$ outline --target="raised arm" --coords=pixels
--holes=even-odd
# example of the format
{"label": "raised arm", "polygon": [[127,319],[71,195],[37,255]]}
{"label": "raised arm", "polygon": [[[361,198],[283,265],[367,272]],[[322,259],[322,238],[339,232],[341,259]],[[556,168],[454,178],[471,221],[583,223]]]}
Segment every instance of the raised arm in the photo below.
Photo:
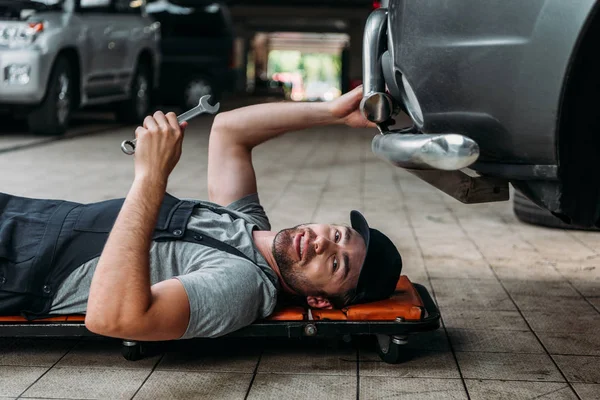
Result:
{"label": "raised arm", "polygon": [[208,189],[210,201],[224,206],[247,195],[257,192],[256,176],[252,163],[252,149],[257,145],[288,132],[306,129],[311,127],[334,124],[346,124],[352,127],[373,127],[358,111],[358,106],[362,97],[362,86],[329,103],[296,103],[288,102],[253,105],[218,114],[214,121],[209,141],[208,166]]}
{"label": "raised arm", "polygon": [[152,235],[166,188],[168,177],[180,158],[184,124],[180,127],[174,113],[165,114],[158,112],[144,120],[144,126],[136,129],[137,142],[135,157],[135,178],[99,259],[91,284],[85,319],[86,327],[91,331],[101,335],[136,340],[163,340],[176,339],[184,335],[189,319],[189,302],[184,288],[178,280],[172,279],[150,286],[149,253]]}

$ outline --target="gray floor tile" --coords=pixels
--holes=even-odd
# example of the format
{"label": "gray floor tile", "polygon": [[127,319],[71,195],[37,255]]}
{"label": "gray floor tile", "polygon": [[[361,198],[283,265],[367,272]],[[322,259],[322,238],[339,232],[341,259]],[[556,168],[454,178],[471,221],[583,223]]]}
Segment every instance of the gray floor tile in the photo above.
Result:
{"label": "gray floor tile", "polygon": [[518,311],[483,311],[467,310],[445,309],[442,312],[442,317],[447,328],[480,329],[509,331],[511,330],[524,331],[530,330],[525,321]]}
{"label": "gray floor tile", "polygon": [[252,374],[226,373],[192,372],[160,371],[155,371],[146,382],[134,398],[136,400],[148,399],[175,400],[217,399],[230,400],[242,400],[246,394],[252,378]]}
{"label": "gray floor tile", "polygon": [[441,309],[478,310],[493,310],[512,311],[516,310],[514,305],[498,281],[492,280],[472,280],[450,279],[433,279],[432,283],[437,301]]}
{"label": "gray floor tile", "polygon": [[461,381],[457,379],[434,379],[412,378],[390,379],[387,377],[381,377],[361,376],[360,381],[360,385],[359,398],[363,400],[381,400],[402,399],[419,400],[434,399],[444,400],[467,399],[467,396]]}
{"label": "gray floor tile", "polygon": [[425,259],[425,264],[430,277],[435,278],[451,278],[474,279],[495,279],[492,271],[486,261],[482,259],[478,260],[465,260],[458,258],[446,258],[429,257]]}
{"label": "gray floor tile", "polygon": [[269,374],[257,374],[249,393],[248,400],[265,400],[296,399],[327,400],[350,399],[356,398],[356,376],[312,375],[291,375]]}
{"label": "gray floor tile", "polygon": [[596,309],[600,311],[600,297],[588,297],[587,299]]}
{"label": "gray floor tile", "polygon": [[545,296],[541,295],[537,296],[516,294],[512,296],[519,309],[525,311],[535,311],[558,312],[566,313],[571,312],[577,313],[578,312],[591,312],[594,308],[582,297],[567,297]]}
{"label": "gray floor tile", "polygon": [[408,336],[408,342],[405,346],[405,348],[417,350],[442,351],[450,351],[449,342],[444,329],[440,328],[438,330],[413,334]]}
{"label": "gray floor tile", "polygon": [[600,357],[590,356],[574,356],[554,355],[553,357],[559,367],[566,377],[568,381],[572,382],[593,383],[600,383]]}
{"label": "gray floor tile", "polygon": [[567,383],[537,382],[525,382],[485,380],[486,381],[469,379],[465,381],[471,400],[531,400],[535,399],[558,400],[576,400],[577,397]]}
{"label": "gray floor tile", "polygon": [[47,371],[47,368],[37,367],[4,366],[3,366],[0,366],[0,396],[13,397],[17,397],[43,374]]}
{"label": "gray floor tile", "polygon": [[77,344],[57,365],[57,367],[84,367],[89,368],[96,367],[106,369],[106,368],[125,369],[140,369],[151,370],[160,358],[160,355],[147,357],[137,361],[129,361],[124,358],[121,353],[121,341],[105,340],[84,340]]}
{"label": "gray floor tile", "polygon": [[[529,281],[538,282],[546,280],[552,281],[562,279],[562,276],[550,265],[546,262],[542,263],[532,262],[534,263],[527,263],[520,260],[518,254],[511,260],[499,262],[490,261],[493,269],[502,281],[518,279],[524,281]],[[537,258],[541,257],[537,252],[532,255]]]}
{"label": "gray floor tile", "polygon": [[77,343],[77,340],[45,339],[46,338],[24,338],[20,339],[10,338],[0,338],[0,365],[40,366],[51,366],[59,360],[63,356]]}
{"label": "gray floor tile", "polygon": [[600,279],[569,278],[569,280],[573,285],[583,296],[592,297],[600,297]]}
{"label": "gray floor tile", "polygon": [[217,341],[202,341],[183,346],[180,346],[172,351],[166,352],[163,358],[157,367],[157,370],[203,371],[210,372],[228,372],[253,373],[257,365],[262,349],[262,347],[250,339],[242,340],[225,341],[221,340]]}
{"label": "gray floor tile", "polygon": [[573,386],[575,390],[581,399],[582,400],[596,400],[600,398],[600,384],[590,384],[574,383]]}
{"label": "gray floor tile", "polygon": [[357,359],[356,350],[348,348],[333,349],[325,348],[321,346],[310,347],[306,346],[299,346],[297,347],[266,347],[262,356],[258,368],[258,373],[299,374],[310,374],[345,375],[355,375]]}
{"label": "gray floor tile", "polygon": [[539,332],[538,335],[549,353],[553,354],[574,355],[581,355],[600,356],[600,337],[596,334],[565,333],[543,332]]}
{"label": "gray floor tile", "polygon": [[368,353],[361,351],[360,355],[359,372],[361,377],[366,376],[382,376],[403,378],[407,377],[414,378],[459,378],[460,376],[454,359],[451,352],[434,352],[405,349],[405,359],[398,364],[390,364],[383,362],[376,353],[370,352]]}
{"label": "gray floor tile", "polygon": [[84,399],[130,399],[149,374],[149,371],[129,369],[107,369],[77,367],[61,368],[55,367],[45,375],[29,389],[25,392],[24,397],[38,397]]}
{"label": "gray floor tile", "polygon": [[535,296],[544,298],[551,297],[567,297],[578,298],[582,297],[564,280],[546,281],[529,281],[510,279],[503,279],[502,282],[508,292],[512,295],[518,295]]}
{"label": "gray floor tile", "polygon": [[464,378],[481,379],[515,380],[530,381],[547,381],[562,382],[564,380],[548,355],[536,354],[487,353],[465,352],[457,352],[456,355]]}
{"label": "gray floor tile", "polygon": [[542,354],[546,352],[531,331],[521,331],[473,330],[448,328],[448,332],[450,339],[455,351],[468,352],[472,351],[481,352],[527,353],[535,353]]}
{"label": "gray floor tile", "polygon": [[600,331],[600,314],[590,308],[590,310],[583,312],[580,310],[571,313],[567,312],[535,311],[524,310],[523,314],[533,330],[536,332],[559,332],[574,333],[593,334]]}

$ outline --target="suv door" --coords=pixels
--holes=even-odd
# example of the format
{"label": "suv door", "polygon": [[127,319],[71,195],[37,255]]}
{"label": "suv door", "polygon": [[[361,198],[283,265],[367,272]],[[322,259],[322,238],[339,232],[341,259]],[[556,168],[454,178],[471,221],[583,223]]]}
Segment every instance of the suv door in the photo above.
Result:
{"label": "suv door", "polygon": [[77,13],[83,24],[87,26],[88,32],[85,41],[89,50],[87,59],[82,61],[86,64],[88,73],[84,78],[83,84],[88,97],[92,99],[98,97],[115,94],[120,90],[118,84],[118,57],[114,54],[117,42],[114,40],[115,24],[112,17],[114,13],[112,0],[78,0]]}
{"label": "suv door", "polygon": [[119,87],[124,89],[130,80],[134,70],[138,53],[143,44],[140,40],[140,35],[144,33],[145,19],[142,18],[143,0],[113,0],[114,4],[114,13],[111,18],[114,27],[110,37],[110,43],[112,43],[112,57],[115,57],[115,72]]}

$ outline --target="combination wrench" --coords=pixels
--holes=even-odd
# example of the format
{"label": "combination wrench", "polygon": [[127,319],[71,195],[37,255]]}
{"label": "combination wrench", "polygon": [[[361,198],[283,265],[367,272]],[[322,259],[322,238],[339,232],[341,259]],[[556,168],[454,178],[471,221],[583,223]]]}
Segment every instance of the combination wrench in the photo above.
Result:
{"label": "combination wrench", "polygon": [[[178,124],[188,121],[193,118],[201,114],[206,113],[214,114],[218,111],[220,107],[220,103],[218,103],[213,106],[209,104],[208,100],[210,97],[210,95],[205,95],[200,98],[197,106],[183,113],[177,117]],[[121,143],[121,148],[124,153],[130,155],[134,154],[137,141],[137,138],[132,140],[126,140]]]}

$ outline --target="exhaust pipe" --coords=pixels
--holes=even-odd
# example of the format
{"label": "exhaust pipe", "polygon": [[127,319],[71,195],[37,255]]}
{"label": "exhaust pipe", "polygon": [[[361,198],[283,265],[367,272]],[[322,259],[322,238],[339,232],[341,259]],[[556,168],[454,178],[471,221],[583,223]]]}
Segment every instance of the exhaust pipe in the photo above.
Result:
{"label": "exhaust pipe", "polygon": [[369,16],[365,25],[363,41],[363,98],[360,104],[360,109],[362,113],[369,121],[377,123],[385,123],[396,111],[396,107],[393,100],[385,91],[385,83],[380,58],[384,52],[386,43],[387,21],[387,9],[380,8],[373,11]]}
{"label": "exhaust pipe", "polygon": [[468,167],[476,161],[480,154],[479,145],[473,140],[460,134],[411,134],[390,133],[376,136],[372,142],[372,151],[378,156],[396,166],[408,169],[433,169],[449,171],[459,170]]}

